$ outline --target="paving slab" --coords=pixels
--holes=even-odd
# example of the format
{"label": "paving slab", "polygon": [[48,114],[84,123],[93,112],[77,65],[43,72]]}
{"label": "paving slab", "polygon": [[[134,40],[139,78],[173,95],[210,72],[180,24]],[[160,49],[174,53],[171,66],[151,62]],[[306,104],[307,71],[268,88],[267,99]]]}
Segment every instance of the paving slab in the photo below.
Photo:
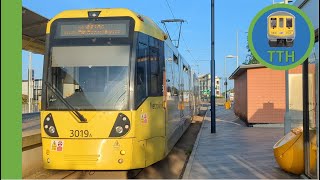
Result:
{"label": "paving slab", "polygon": [[284,129],[280,127],[247,127],[234,114],[232,109],[228,110],[221,106],[216,106],[216,133],[211,135],[210,126],[211,120],[210,111],[208,111],[204,120],[191,154],[183,176],[184,179],[298,179],[301,177],[286,172],[280,169],[273,156],[273,146],[284,134]]}

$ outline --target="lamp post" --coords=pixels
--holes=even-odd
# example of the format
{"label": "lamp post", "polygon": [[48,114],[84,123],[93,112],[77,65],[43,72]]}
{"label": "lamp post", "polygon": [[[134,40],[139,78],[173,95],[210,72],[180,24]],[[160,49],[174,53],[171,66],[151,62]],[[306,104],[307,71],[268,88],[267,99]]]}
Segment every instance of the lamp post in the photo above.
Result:
{"label": "lamp post", "polygon": [[236,54],[237,66],[235,67],[238,67],[238,60],[239,62],[238,57],[239,57],[238,52],[238,32],[237,30],[236,37]]}
{"label": "lamp post", "polygon": [[247,33],[249,32],[244,32],[240,30],[237,30],[236,35],[236,57],[235,55],[237,63],[237,68],[239,65],[239,32],[242,33]]}
{"label": "lamp post", "polygon": [[[211,0],[211,87],[215,87],[215,79],[214,81],[215,73],[215,62],[214,55],[215,57],[214,46],[214,9],[214,0]],[[211,133],[216,133],[216,119],[215,102],[215,91],[211,91],[210,95],[211,113]]]}
{"label": "lamp post", "polygon": [[224,64],[225,68],[224,69],[225,83],[224,82],[225,88],[225,100],[227,103],[227,75],[226,70],[227,72],[226,67],[226,59],[229,58],[236,58],[237,56],[232,55],[229,55],[225,56],[224,60]]}

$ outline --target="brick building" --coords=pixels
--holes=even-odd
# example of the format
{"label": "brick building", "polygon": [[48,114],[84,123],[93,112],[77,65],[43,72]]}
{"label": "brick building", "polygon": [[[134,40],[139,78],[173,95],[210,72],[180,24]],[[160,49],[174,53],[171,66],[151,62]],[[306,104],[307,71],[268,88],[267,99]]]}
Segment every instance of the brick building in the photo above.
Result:
{"label": "brick building", "polygon": [[[284,123],[286,112],[286,90],[285,85],[286,81],[285,76],[285,71],[273,70],[259,64],[253,64],[251,65],[241,65],[233,72],[229,79],[234,79],[234,110],[235,114],[248,123]],[[298,125],[302,123],[302,66],[289,70],[288,79],[289,86],[288,93],[288,105],[289,103],[287,118],[290,118],[292,122]],[[315,72],[315,68],[314,64],[309,64],[309,73],[313,73]],[[315,78],[310,74],[309,81],[315,83]],[[309,93],[314,94],[316,93],[313,89],[309,89]]]}
{"label": "brick building", "polygon": [[271,70],[262,65],[254,64],[250,65],[242,65],[238,67],[230,77],[229,79],[234,79],[234,110],[235,114],[248,123],[283,123],[286,109],[285,105],[285,75],[284,71]]}

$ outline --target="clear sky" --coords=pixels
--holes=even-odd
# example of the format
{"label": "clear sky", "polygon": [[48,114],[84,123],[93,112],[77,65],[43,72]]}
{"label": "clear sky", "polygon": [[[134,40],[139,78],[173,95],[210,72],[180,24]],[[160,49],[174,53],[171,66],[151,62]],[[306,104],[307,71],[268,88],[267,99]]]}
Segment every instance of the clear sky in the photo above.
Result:
{"label": "clear sky", "polygon": [[[211,59],[211,0],[132,0],[45,0],[22,0],[23,6],[45,17],[50,19],[63,10],[75,9],[98,8],[106,8],[119,7],[128,8],[151,18],[162,28],[160,21],[164,19],[172,19],[173,17],[168,6],[168,3],[171,8],[175,17],[186,20],[182,27],[182,32],[183,38],[180,44],[179,50],[184,57],[188,60],[189,64],[194,65],[196,64],[195,60],[198,60],[200,74],[210,73],[210,61],[202,61]],[[215,0],[215,47],[216,75],[220,77],[224,77],[224,57],[229,54],[236,55],[236,32],[239,31],[239,64],[244,62],[247,52],[246,46],[247,42],[247,32],[251,21],[258,11],[267,6],[272,4],[273,0]],[[43,55],[33,55],[33,67],[35,70],[35,78],[42,78]],[[27,80],[28,58],[28,52],[22,51],[22,78]],[[236,59],[227,59],[227,72],[228,76],[236,69]],[[171,24],[168,29],[172,36],[177,37],[178,32],[176,24]],[[198,66],[191,66],[197,70]],[[274,0],[278,2],[282,0]]]}

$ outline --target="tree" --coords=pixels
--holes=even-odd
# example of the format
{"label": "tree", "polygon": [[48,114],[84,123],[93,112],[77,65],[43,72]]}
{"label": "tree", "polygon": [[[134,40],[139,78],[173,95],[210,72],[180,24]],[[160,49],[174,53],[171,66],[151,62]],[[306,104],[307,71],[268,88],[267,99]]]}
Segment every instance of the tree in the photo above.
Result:
{"label": "tree", "polygon": [[247,47],[247,52],[248,54],[246,55],[246,59],[244,63],[242,63],[246,65],[253,64],[260,64],[258,60],[254,57],[250,49],[248,44],[248,40],[247,39],[247,44],[246,49]]}
{"label": "tree", "polygon": [[23,94],[22,95],[22,104],[27,104],[28,102],[28,96]]}

